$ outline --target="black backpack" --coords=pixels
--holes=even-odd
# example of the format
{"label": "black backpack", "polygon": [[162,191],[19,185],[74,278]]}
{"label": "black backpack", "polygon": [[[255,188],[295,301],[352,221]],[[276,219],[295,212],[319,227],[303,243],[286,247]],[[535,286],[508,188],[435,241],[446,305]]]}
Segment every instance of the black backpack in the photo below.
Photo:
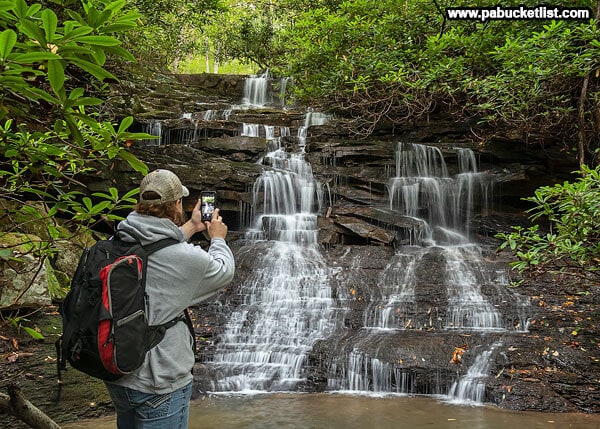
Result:
{"label": "black backpack", "polygon": [[167,238],[148,245],[123,241],[116,235],[110,239],[99,241],[84,251],[72,280],[71,289],[65,298],[59,310],[62,317],[63,334],[56,342],[58,376],[61,380],[61,370],[66,370],[66,360],[75,368],[93,377],[111,382],[137,369],[144,361],[146,353],[161,341],[167,329],[181,321],[186,322],[194,340],[195,351],[195,335],[188,311],[168,322],[160,325],[148,325],[146,313],[146,297],[145,287],[148,256],[159,249],[178,243],[175,239]]}

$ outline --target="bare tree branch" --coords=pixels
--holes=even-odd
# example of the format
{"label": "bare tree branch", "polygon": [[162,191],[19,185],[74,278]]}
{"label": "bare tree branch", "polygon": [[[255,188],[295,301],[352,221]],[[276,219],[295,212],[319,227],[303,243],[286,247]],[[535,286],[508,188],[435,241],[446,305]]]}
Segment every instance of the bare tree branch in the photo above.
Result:
{"label": "bare tree branch", "polygon": [[37,429],[60,429],[60,426],[51,419],[44,413],[36,407],[23,396],[20,388],[17,385],[13,384],[8,387],[9,396],[3,393],[0,393],[0,412],[11,415],[26,423],[31,427]]}

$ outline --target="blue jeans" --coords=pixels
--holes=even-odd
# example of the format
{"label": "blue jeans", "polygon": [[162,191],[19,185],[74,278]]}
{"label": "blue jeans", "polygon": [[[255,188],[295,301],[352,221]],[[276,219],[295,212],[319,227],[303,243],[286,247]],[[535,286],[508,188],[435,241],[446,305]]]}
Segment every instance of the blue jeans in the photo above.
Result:
{"label": "blue jeans", "polygon": [[113,384],[105,383],[114,405],[117,415],[117,429],[187,429],[188,425],[189,409],[192,392],[192,383],[171,393],[161,394],[149,394]]}

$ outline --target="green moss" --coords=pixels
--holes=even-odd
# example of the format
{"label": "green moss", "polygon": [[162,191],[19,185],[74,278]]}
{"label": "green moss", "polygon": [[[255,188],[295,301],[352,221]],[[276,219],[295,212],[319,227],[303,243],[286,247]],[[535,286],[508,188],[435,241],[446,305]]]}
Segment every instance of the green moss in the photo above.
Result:
{"label": "green moss", "polygon": [[44,260],[44,265],[46,272],[46,278],[48,291],[50,295],[51,299],[62,298],[66,295],[68,289],[62,287],[56,275],[56,271],[51,264],[49,259]]}
{"label": "green moss", "polygon": [[21,233],[0,233],[0,248],[8,248],[12,249],[14,254],[19,253],[21,254],[32,253],[37,256],[39,255],[41,250],[45,247],[42,239],[37,235]]}

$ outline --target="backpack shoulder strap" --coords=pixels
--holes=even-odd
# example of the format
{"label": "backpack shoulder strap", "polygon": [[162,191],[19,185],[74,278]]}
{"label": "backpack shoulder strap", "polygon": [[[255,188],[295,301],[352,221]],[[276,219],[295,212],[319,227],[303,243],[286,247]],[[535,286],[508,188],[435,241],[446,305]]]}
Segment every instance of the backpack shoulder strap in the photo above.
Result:
{"label": "backpack shoulder strap", "polygon": [[[180,241],[176,239],[172,238],[166,238],[150,243],[151,244],[142,245],[139,237],[135,233],[131,232],[127,232],[127,236],[128,235],[135,239],[135,243],[143,250],[146,256],[147,256],[163,248],[179,243]],[[120,231],[117,231],[113,237],[113,239],[121,240]]]}
{"label": "backpack shoulder strap", "polygon": [[161,341],[164,334],[168,329],[180,322],[185,322],[188,329],[189,330],[193,340],[192,349],[195,354],[197,350],[197,344],[194,327],[187,307],[183,312],[183,313],[171,320],[160,325],[149,325],[151,332],[149,336],[148,350],[156,345]]}
{"label": "backpack shoulder strap", "polygon": [[[152,325],[150,327],[163,332],[181,321],[185,322],[193,339],[193,351],[196,352],[197,346],[194,328],[188,309],[186,308],[183,314],[161,325]],[[172,238],[165,238],[146,245],[139,245],[144,252],[146,257],[163,248],[180,243],[179,240]],[[151,339],[150,343],[151,347],[157,344],[162,339],[161,335],[160,338],[156,337]],[[146,268],[147,264],[145,264],[143,268],[143,276],[145,279],[146,273]],[[139,239],[136,235],[131,234],[136,240],[139,244]],[[154,335],[150,336],[154,337]]]}
{"label": "backpack shoulder strap", "polygon": [[173,238],[165,238],[147,245],[141,246],[144,250],[147,256],[163,248],[176,244],[180,243],[181,242]]}

